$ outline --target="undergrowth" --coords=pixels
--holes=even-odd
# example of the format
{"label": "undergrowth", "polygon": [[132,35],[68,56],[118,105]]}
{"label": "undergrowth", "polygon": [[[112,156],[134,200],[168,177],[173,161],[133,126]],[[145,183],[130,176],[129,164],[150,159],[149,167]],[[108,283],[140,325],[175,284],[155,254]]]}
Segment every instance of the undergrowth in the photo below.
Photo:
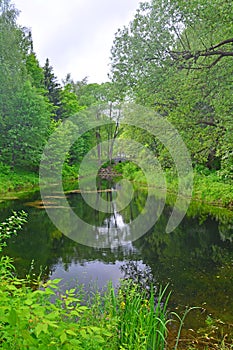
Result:
{"label": "undergrowth", "polygon": [[37,174],[33,172],[29,172],[21,170],[14,170],[14,171],[8,166],[0,162],[0,193],[4,194],[8,192],[15,191],[20,191],[21,189],[30,188],[35,187],[33,186],[38,186],[38,176]]}

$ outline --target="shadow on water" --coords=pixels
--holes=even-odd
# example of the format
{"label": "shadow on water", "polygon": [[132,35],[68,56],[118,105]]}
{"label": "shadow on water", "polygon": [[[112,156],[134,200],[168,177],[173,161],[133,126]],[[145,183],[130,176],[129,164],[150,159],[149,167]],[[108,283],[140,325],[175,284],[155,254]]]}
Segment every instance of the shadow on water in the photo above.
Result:
{"label": "shadow on water", "polygon": [[[133,199],[127,207],[119,212],[115,209],[110,213],[95,210],[85,202],[78,191],[66,195],[70,204],[80,218],[92,225],[98,234],[109,236],[111,241],[111,228],[116,228],[120,234],[120,240],[116,242],[116,236],[112,241],[111,248],[95,248],[82,245],[75,242],[62,234],[51,222],[42,206],[38,205],[40,198],[38,193],[26,199],[6,201],[0,204],[0,219],[4,220],[14,210],[26,210],[29,214],[29,220],[20,234],[10,239],[4,253],[15,258],[15,266],[20,277],[25,276],[30,270],[37,276],[41,274],[43,279],[62,277],[65,287],[72,287],[80,283],[88,290],[91,281],[101,288],[111,279],[116,287],[119,279],[127,275],[127,270],[134,265],[141,271],[149,270],[157,284],[165,286],[169,282],[169,287],[172,291],[171,308],[182,310],[187,306],[201,306],[205,312],[232,324],[233,296],[233,234],[232,213],[216,208],[202,207],[196,203],[192,203],[186,216],[173,233],[165,233],[166,224],[173,208],[166,205],[156,224],[144,235],[132,243],[129,239],[129,224],[142,211],[148,195],[147,191],[135,188]],[[89,193],[96,201],[100,195],[106,201],[106,205],[113,205],[109,202],[115,195],[114,185],[106,182],[102,189],[113,188],[113,191],[104,191],[97,193]],[[202,316],[196,314],[190,320],[191,327],[200,321]]]}

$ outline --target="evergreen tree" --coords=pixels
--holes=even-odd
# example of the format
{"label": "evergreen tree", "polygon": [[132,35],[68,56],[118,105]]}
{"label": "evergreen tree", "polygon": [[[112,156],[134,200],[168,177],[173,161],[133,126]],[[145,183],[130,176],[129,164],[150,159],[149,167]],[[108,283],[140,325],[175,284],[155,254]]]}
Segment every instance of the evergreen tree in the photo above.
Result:
{"label": "evergreen tree", "polygon": [[47,57],[46,62],[44,68],[43,67],[44,73],[44,84],[46,92],[46,95],[52,105],[53,109],[53,119],[57,121],[61,119],[62,119],[62,113],[61,92],[61,87],[57,80],[57,78],[53,72],[53,68],[54,67],[50,66],[49,60]]}

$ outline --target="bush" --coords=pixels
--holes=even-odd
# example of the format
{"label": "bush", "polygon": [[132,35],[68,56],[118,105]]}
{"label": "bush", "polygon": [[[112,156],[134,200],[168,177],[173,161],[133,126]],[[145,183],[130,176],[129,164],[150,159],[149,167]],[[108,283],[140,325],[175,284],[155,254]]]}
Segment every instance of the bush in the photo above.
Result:
{"label": "bush", "polygon": [[9,174],[11,170],[10,171],[10,166],[7,165],[1,162],[0,163],[0,175],[7,175]]}

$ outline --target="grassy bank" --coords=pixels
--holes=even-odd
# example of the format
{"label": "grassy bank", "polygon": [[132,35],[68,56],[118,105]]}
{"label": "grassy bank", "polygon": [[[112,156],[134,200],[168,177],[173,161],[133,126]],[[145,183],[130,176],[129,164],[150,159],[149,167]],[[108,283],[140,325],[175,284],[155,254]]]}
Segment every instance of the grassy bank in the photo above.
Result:
{"label": "grassy bank", "polygon": [[[207,170],[204,172],[199,172],[194,169],[193,189],[192,196],[192,200],[202,203],[221,207],[231,209],[233,208],[233,184],[229,181],[224,181],[218,176],[217,172],[212,172]],[[118,165],[114,167],[123,175],[123,177],[136,182],[142,186],[147,185],[146,179],[144,175],[140,169],[135,165],[131,163],[123,163]],[[166,177],[167,187],[167,192],[171,194],[176,194],[178,186],[178,180],[175,174],[166,170],[164,173]]]}
{"label": "grassy bank", "polygon": [[[211,173],[207,175],[201,174],[197,172],[194,172],[194,177],[192,198],[193,200],[212,205],[214,205],[230,209],[233,208],[233,184],[224,181],[219,178],[216,173]],[[172,177],[168,175],[168,189],[173,192],[177,187],[177,180],[172,179]]]}
{"label": "grassy bank", "polygon": [[[233,208],[233,184],[222,180],[215,172],[206,171],[205,173],[194,171],[194,180],[192,197],[193,201],[197,201],[199,202],[226,208],[231,209]],[[0,163],[0,195],[14,195],[15,192],[25,191],[29,191],[33,189],[38,189],[39,183],[38,173],[15,169],[14,172],[7,166]],[[131,163],[121,163],[114,167],[123,177],[136,182],[142,186],[147,186],[146,178],[138,167]],[[74,166],[68,166],[66,163],[63,168],[63,178],[64,184],[68,184],[74,180],[77,182],[78,174],[78,168]],[[173,194],[177,193],[178,184],[177,177],[172,173],[167,171],[166,173],[167,189],[168,193]]]}
{"label": "grassy bank", "polygon": [[11,171],[8,173],[0,173],[0,193],[1,195],[5,195],[7,194],[11,195],[15,192],[25,191],[30,190],[34,188],[38,188],[39,181],[38,179],[38,175],[35,173],[20,170],[16,171]]}
{"label": "grassy bank", "polygon": [[[3,197],[14,197],[17,192],[17,197],[21,192],[25,192],[33,190],[39,190],[39,177],[38,173],[34,172],[27,171],[20,169],[16,169],[12,170],[9,166],[0,163],[0,195]],[[78,170],[76,167],[72,167],[65,164],[63,168],[63,179],[65,184],[71,182],[78,177]]]}

